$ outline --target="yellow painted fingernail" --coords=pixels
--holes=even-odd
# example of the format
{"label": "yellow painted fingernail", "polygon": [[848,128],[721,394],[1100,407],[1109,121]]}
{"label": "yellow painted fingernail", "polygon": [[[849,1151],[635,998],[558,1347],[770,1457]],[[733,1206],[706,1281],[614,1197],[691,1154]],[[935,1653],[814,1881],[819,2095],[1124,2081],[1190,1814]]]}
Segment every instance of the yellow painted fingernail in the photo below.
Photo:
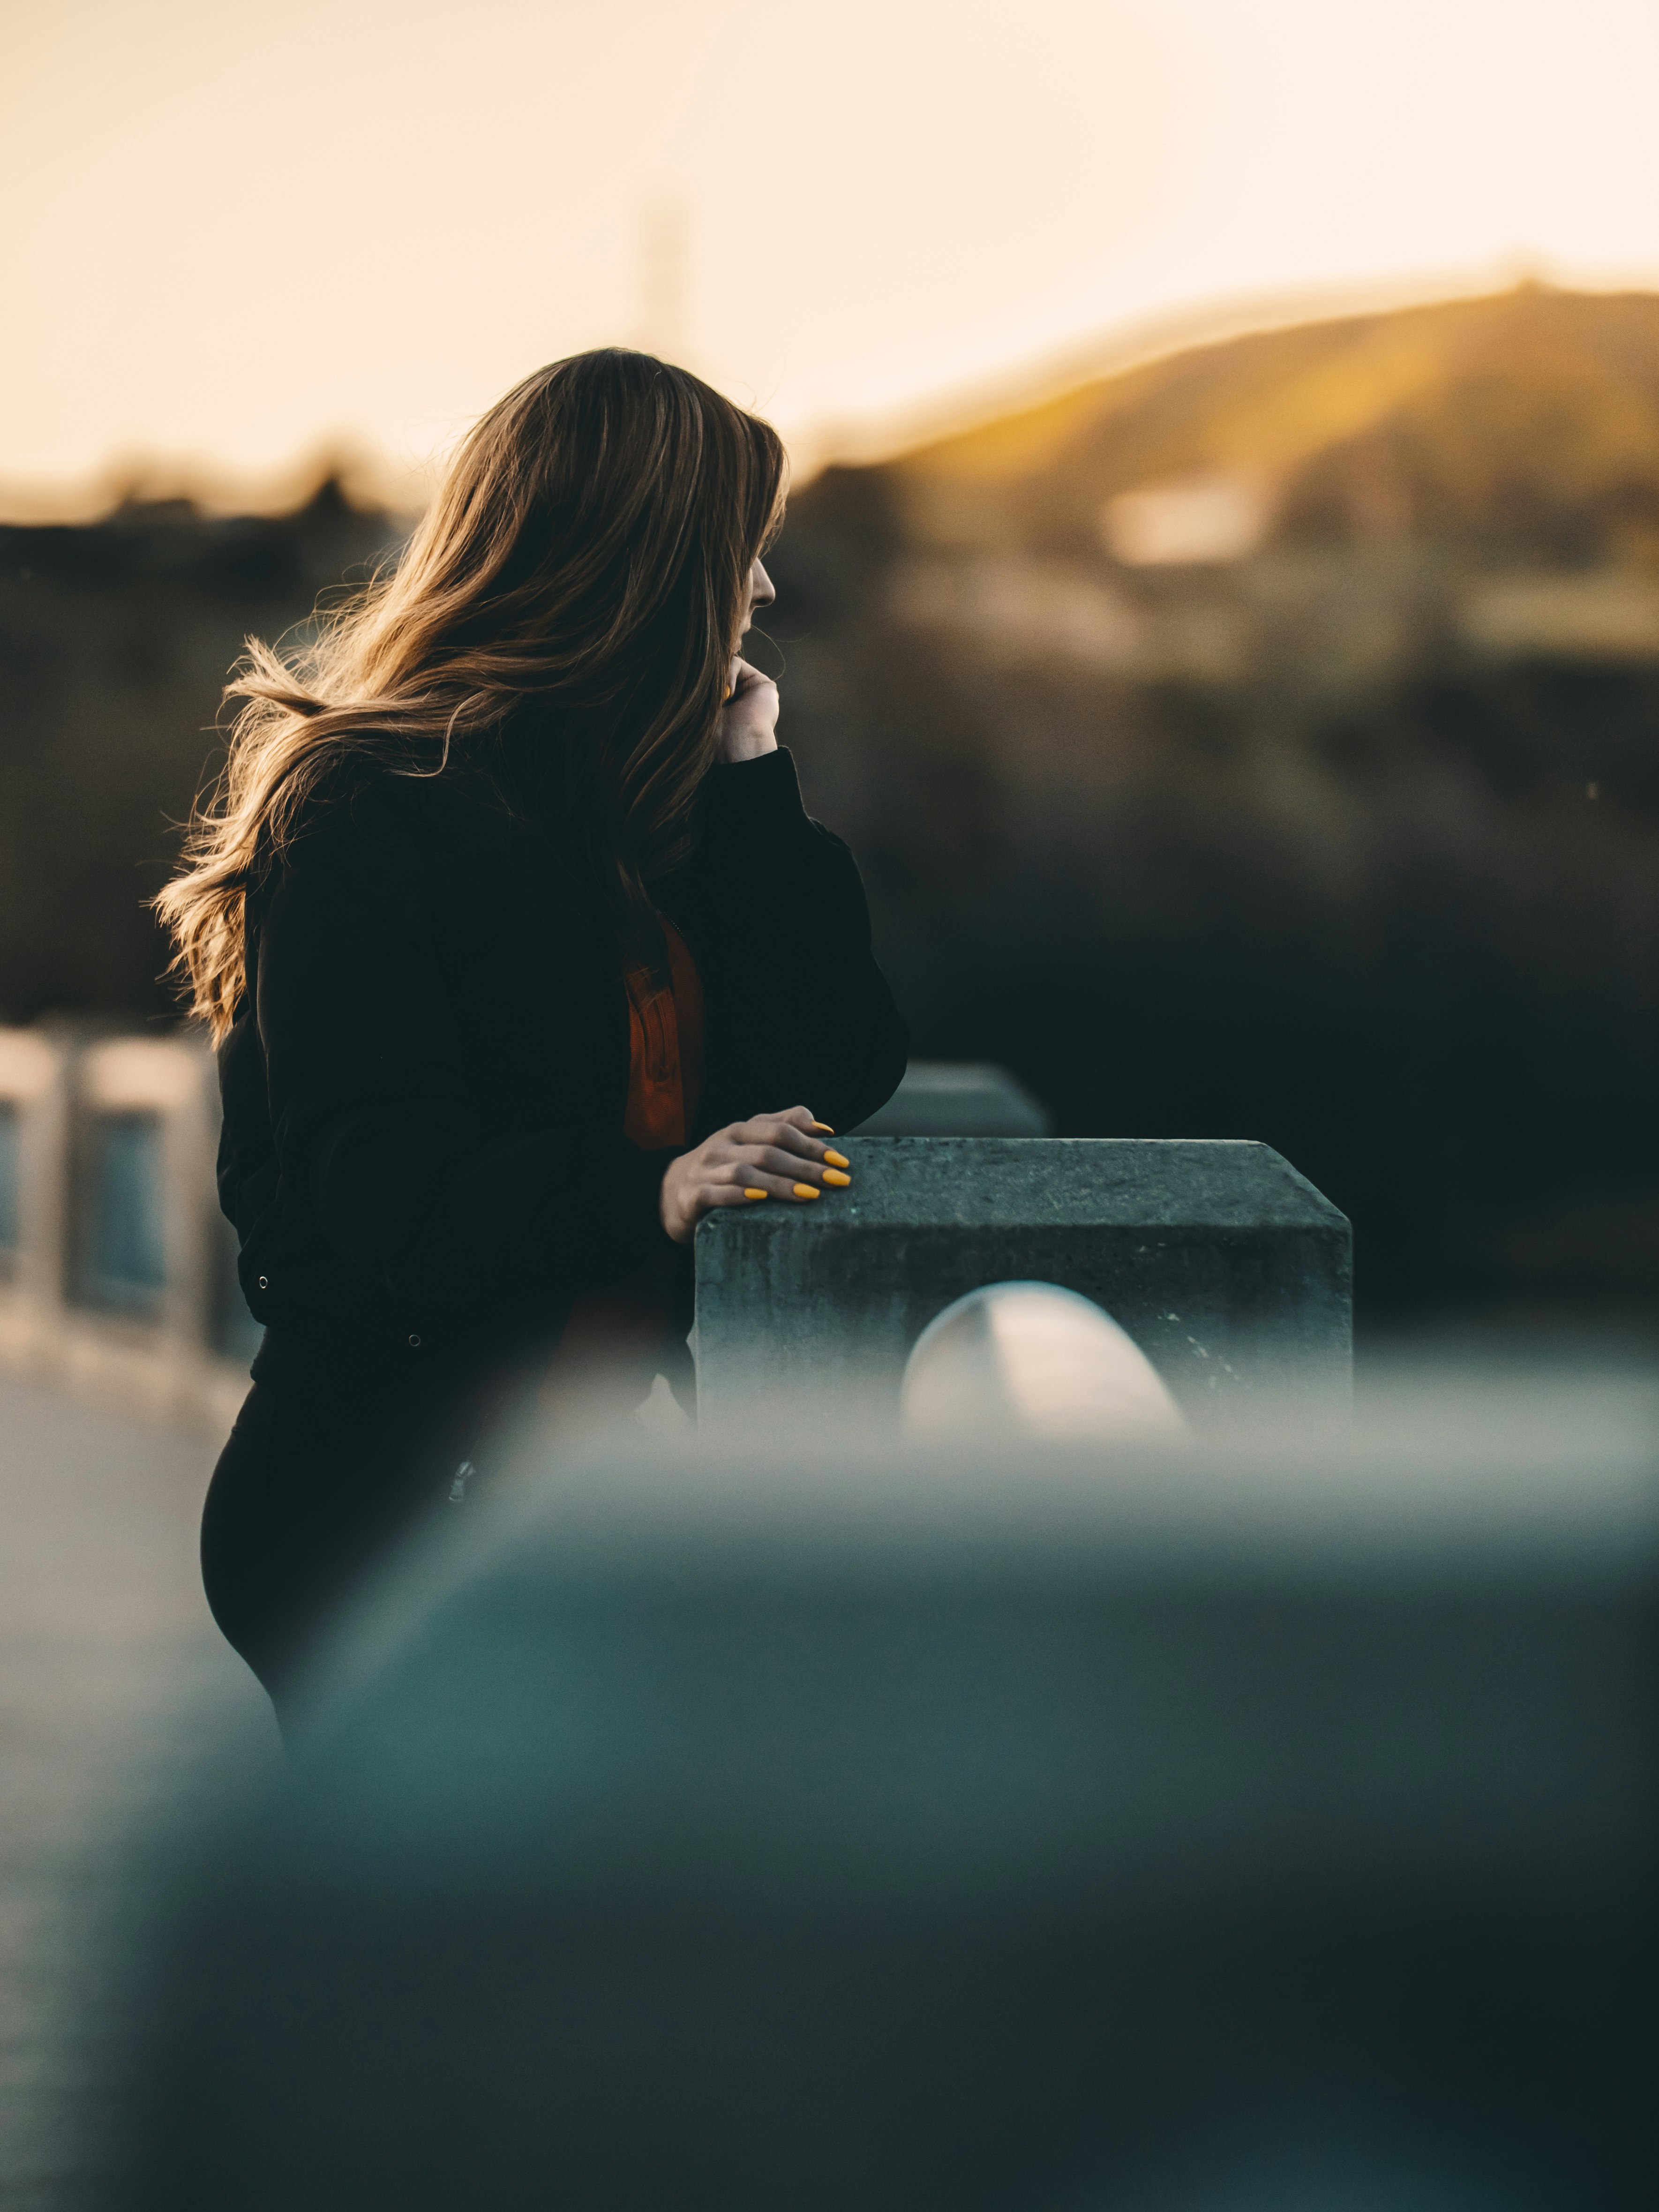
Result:
{"label": "yellow painted fingernail", "polygon": [[798,1182],[793,1185],[793,1195],[798,1199],[817,1199],[820,1194],[818,1188],[813,1186]]}
{"label": "yellow painted fingernail", "polygon": [[769,1194],[765,1189],[756,1188],[744,1188],[744,1195],[748,1200],[761,1200],[766,1198]]}
{"label": "yellow painted fingernail", "polygon": [[836,1187],[846,1187],[849,1185],[851,1179],[850,1176],[833,1169],[826,1168],[823,1173],[823,1180],[825,1183]]}
{"label": "yellow painted fingernail", "polygon": [[840,1169],[847,1169],[850,1164],[849,1160],[835,1150],[826,1149],[824,1158],[829,1165]]}
{"label": "yellow painted fingernail", "polygon": [[825,1133],[833,1135],[836,1132],[829,1126],[815,1120],[811,1124],[812,1127]]}

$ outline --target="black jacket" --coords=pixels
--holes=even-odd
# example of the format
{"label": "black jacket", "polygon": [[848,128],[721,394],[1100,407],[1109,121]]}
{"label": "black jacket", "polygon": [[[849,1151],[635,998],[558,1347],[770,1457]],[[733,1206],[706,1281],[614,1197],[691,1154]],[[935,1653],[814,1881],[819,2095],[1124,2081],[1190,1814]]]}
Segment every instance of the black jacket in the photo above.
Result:
{"label": "black jacket", "polygon": [[[427,1373],[453,1364],[503,1364],[555,1340],[576,1295],[617,1279],[669,1245],[657,1209],[668,1152],[641,1152],[623,1137],[630,1027],[618,962],[596,896],[544,833],[480,781],[379,775],[319,811],[248,906],[248,997],[219,1054],[224,1120],[219,1160],[220,1199],[240,1237],[240,1279],[252,1311],[270,1330],[255,1375],[270,1375],[282,1356]],[[704,1086],[692,1141],[735,1119],[802,1103],[838,1130],[861,1121],[891,1094],[906,1065],[907,1034],[870,950],[867,906],[848,848],[805,813],[789,753],[714,769],[703,788],[703,835],[694,861],[653,889],[696,959],[705,998]]]}

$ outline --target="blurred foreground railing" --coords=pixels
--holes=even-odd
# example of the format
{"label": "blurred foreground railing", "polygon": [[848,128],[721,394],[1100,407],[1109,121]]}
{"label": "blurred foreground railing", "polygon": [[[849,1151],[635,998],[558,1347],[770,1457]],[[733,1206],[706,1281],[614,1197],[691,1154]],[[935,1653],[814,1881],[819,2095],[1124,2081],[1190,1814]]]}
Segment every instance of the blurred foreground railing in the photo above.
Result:
{"label": "blurred foreground railing", "polygon": [[850,1134],[917,1137],[1040,1138],[1053,1135],[1052,1120],[1046,1108],[1007,1070],[988,1063],[912,1062],[891,1099]]}
{"label": "blurred foreground railing", "polygon": [[31,1030],[0,1029],[0,1363],[91,1384],[157,1411],[220,1421],[246,1391],[246,1364],[258,1335],[235,1282],[234,1237],[217,1209],[213,1172],[219,1112],[212,1057],[200,1039],[112,1036],[86,1025],[58,1024]]}
{"label": "blurred foreground railing", "polygon": [[293,1723],[295,1757],[213,1835],[184,1824],[155,1857],[153,1932],[131,2004],[133,2123],[118,2202],[126,2212],[659,2207],[720,2212],[1631,2212],[1659,2201],[1659,2100],[1653,2095],[1659,1507],[1647,1421],[1607,1391],[1561,1403],[1510,1389],[1316,1438],[1301,1421],[1251,1438],[1058,1448],[1031,1436],[814,1443],[787,1427],[578,1456],[549,1429],[456,1539],[453,1517],[390,1577],[324,1663]]}

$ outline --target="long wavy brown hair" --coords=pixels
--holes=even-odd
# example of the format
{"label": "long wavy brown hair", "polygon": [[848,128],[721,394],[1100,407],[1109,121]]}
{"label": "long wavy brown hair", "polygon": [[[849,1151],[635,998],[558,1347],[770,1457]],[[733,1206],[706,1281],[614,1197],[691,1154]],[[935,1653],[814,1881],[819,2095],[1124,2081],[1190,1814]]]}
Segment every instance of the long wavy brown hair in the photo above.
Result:
{"label": "long wavy brown hair", "polygon": [[441,775],[465,764],[504,771],[499,788],[538,795],[612,907],[620,943],[650,944],[648,883],[693,848],[697,787],[715,756],[716,726],[748,605],[748,575],[781,520],[786,459],[776,432],[685,371],[637,352],[609,348],[560,361],[529,377],[485,414],[457,452],[435,499],[394,567],[313,624],[310,641],[285,653],[252,639],[224,696],[240,702],[223,770],[194,811],[180,870],[155,902],[177,945],[173,973],[216,1043],[233,1024],[244,993],[246,898],[343,773],[375,765],[412,777]]}

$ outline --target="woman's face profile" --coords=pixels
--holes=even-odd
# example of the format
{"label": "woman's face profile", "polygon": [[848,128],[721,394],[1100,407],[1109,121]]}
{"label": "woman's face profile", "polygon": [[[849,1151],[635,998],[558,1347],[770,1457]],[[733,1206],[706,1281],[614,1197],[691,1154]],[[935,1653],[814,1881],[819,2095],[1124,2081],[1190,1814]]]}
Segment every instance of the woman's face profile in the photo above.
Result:
{"label": "woman's face profile", "polygon": [[750,567],[748,581],[748,599],[741,633],[746,635],[751,626],[756,611],[774,603],[775,597],[775,588],[761,561],[757,557]]}
{"label": "woman's face profile", "polygon": [[[776,683],[747,663],[739,653],[732,658],[720,723],[716,757],[727,763],[749,759],[777,748],[775,729],[779,707]],[[775,591],[760,559],[755,559],[749,572],[742,634],[749,632],[757,611],[774,603]]]}

